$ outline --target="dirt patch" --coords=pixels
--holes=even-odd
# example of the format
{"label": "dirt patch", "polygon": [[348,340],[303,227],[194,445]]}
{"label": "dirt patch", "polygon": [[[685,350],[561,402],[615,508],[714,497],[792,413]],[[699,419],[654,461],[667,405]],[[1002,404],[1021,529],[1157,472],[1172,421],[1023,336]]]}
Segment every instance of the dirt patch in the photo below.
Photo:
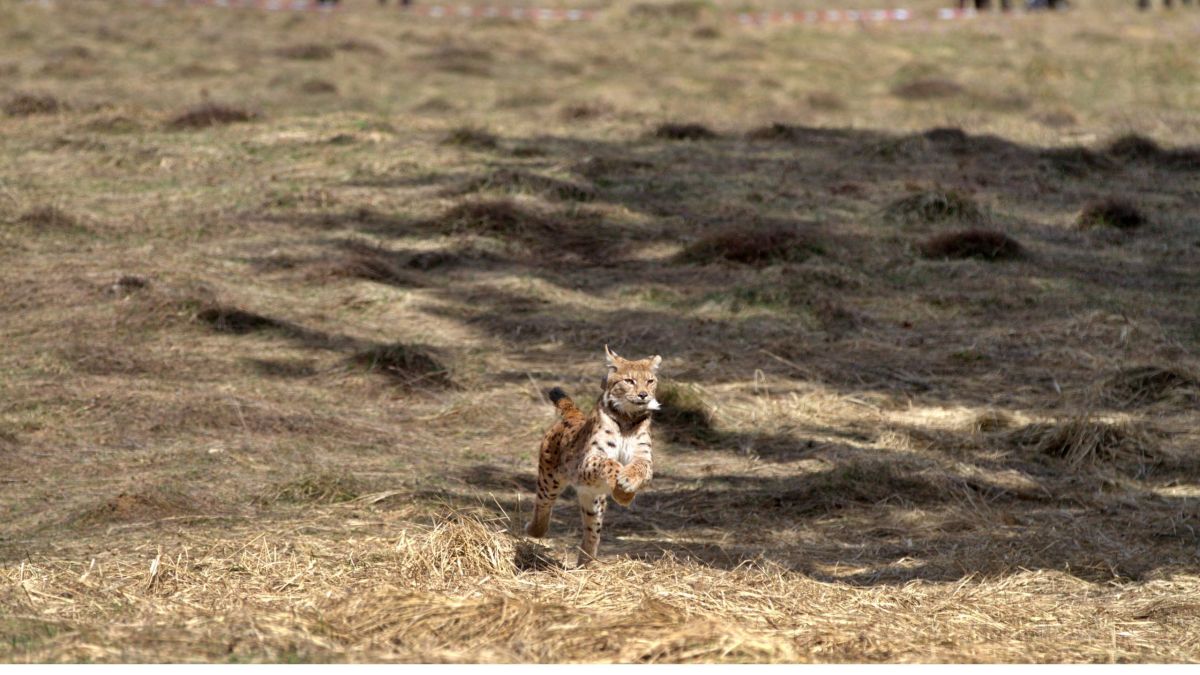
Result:
{"label": "dirt patch", "polygon": [[956,222],[970,224],[984,224],[988,219],[983,211],[972,198],[954,190],[929,190],[915,193],[891,202],[883,211],[885,219],[896,223],[912,225],[917,224],[931,224],[947,222]]}
{"label": "dirt patch", "polygon": [[1181,367],[1164,367],[1153,365],[1144,365],[1121,370],[1113,374],[1101,383],[1102,400],[1117,407],[1130,408],[1142,406],[1175,398],[1194,400],[1200,396],[1200,375]]}
{"label": "dirt patch", "polygon": [[179,130],[186,129],[196,129],[251,121],[258,118],[257,114],[241,108],[215,103],[204,103],[190,108],[172,118],[168,123],[168,127]]}
{"label": "dirt patch", "polygon": [[952,80],[941,78],[921,78],[897,85],[891,89],[892,96],[911,101],[922,101],[954,97],[964,93],[963,87]]}
{"label": "dirt patch", "polygon": [[973,258],[990,261],[1017,259],[1023,255],[1023,248],[1016,240],[999,231],[986,229],[969,229],[939,234],[922,241],[918,248],[923,257],[934,259],[958,259]]}
{"label": "dirt patch", "polygon": [[823,251],[822,247],[812,232],[805,232],[796,225],[779,224],[757,225],[731,224],[704,236],[687,247],[680,253],[679,258],[682,262],[705,263],[725,261],[761,267],[776,263],[799,262]]}
{"label": "dirt patch", "polygon": [[657,139],[672,140],[686,140],[688,141],[717,139],[718,135],[706,126],[696,123],[664,123],[654,129],[652,136]]}
{"label": "dirt patch", "polygon": [[384,374],[398,384],[408,388],[425,387],[431,386],[444,388],[454,386],[448,367],[441,363],[431,350],[422,346],[394,343],[374,347],[360,352],[351,357],[350,362],[354,365],[370,372]]}
{"label": "dirt patch", "polygon": [[1147,222],[1145,215],[1132,203],[1126,200],[1113,198],[1087,204],[1076,219],[1076,226],[1081,229],[1087,229],[1105,227],[1110,227],[1122,230],[1132,230],[1144,226]]}
{"label": "dirt patch", "polygon": [[20,117],[53,114],[66,111],[68,107],[64,102],[53,96],[46,94],[18,93],[6,100],[3,106],[3,112],[7,115],[13,117]]}

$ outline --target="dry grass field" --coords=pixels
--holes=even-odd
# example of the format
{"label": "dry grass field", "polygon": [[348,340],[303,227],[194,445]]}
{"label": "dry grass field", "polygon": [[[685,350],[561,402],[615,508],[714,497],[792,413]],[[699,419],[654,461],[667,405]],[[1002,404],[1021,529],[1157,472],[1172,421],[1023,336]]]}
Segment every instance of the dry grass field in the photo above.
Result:
{"label": "dry grass field", "polygon": [[[616,3],[595,23],[426,21],[358,0],[337,16],[192,8],[148,10],[127,2],[60,2],[55,9],[0,1],[0,661],[536,662],[1192,662],[1200,660],[1200,37],[1200,10],[1136,13],[1131,2],[1079,2],[1071,13],[949,23],[748,29],[722,21],[720,5]],[[583,402],[597,394],[605,343],[626,356],[664,355],[654,483],[627,510],[611,505],[597,563],[573,567],[580,522],[573,498],[561,499],[546,541],[520,536],[531,507],[537,442],[554,415],[541,392],[559,384]]]}

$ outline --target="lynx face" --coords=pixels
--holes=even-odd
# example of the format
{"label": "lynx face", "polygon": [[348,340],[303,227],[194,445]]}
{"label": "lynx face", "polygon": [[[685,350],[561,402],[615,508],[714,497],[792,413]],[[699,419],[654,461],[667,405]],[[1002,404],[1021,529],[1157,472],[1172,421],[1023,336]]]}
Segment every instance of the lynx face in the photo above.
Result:
{"label": "lynx face", "polygon": [[653,411],[661,408],[655,397],[657,385],[657,371],[661,362],[661,356],[654,356],[646,359],[634,361],[623,359],[606,347],[608,373],[605,382],[605,400],[616,410],[627,415],[636,415],[644,411]]}

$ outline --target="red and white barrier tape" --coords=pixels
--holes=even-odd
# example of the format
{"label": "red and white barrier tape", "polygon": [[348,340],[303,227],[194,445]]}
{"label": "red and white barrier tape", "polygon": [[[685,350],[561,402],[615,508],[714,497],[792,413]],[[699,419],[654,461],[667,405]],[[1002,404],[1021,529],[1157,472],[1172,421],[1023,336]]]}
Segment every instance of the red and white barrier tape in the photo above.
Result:
{"label": "red and white barrier tape", "polygon": [[[604,11],[599,9],[522,7],[518,6],[414,4],[400,7],[404,13],[431,18],[501,18],[517,20],[578,22],[596,20]],[[920,18],[912,11],[905,8],[895,9],[743,12],[727,16],[729,20],[744,26],[759,27],[768,25],[906,22]],[[161,7],[177,6],[188,7],[209,7],[279,11],[347,12],[343,5],[322,3],[317,0],[135,0],[144,6]],[[982,14],[973,9],[944,8],[937,11],[936,18],[942,20],[973,19]],[[26,4],[36,4],[49,7],[56,5],[56,0],[26,0]]]}

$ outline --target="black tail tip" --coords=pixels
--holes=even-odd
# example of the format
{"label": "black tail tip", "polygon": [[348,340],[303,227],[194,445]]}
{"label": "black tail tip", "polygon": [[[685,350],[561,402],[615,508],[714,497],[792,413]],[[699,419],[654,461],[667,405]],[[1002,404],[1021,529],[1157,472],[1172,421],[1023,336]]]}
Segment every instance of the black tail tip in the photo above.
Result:
{"label": "black tail tip", "polygon": [[547,392],[547,396],[552,403],[556,404],[561,400],[568,397],[567,393],[561,387],[554,387]]}

